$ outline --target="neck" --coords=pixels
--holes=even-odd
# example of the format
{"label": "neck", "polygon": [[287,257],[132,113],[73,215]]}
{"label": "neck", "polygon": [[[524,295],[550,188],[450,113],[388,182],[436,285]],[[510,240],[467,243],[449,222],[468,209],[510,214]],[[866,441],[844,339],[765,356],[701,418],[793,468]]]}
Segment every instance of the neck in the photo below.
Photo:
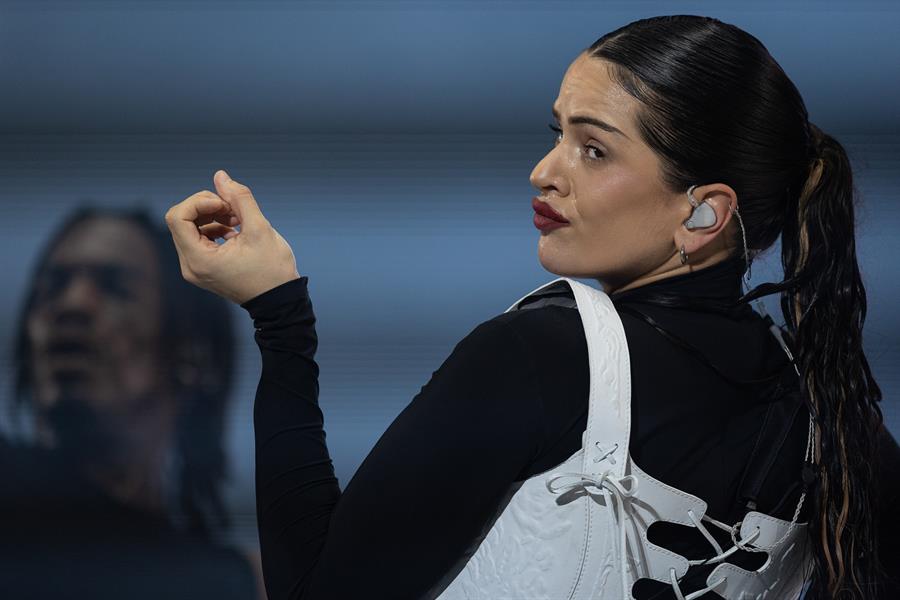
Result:
{"label": "neck", "polygon": [[717,252],[682,265],[677,254],[658,267],[626,283],[619,285],[603,283],[604,292],[612,296],[622,292],[667,279],[696,272],[728,260],[734,257],[729,250],[723,248]]}
{"label": "neck", "polygon": [[111,496],[126,505],[155,513],[165,513],[165,467],[168,457],[169,441],[158,435],[151,439],[143,438],[140,446],[133,446],[122,450],[109,462],[88,465],[85,470],[88,476]]}
{"label": "neck", "polygon": [[176,424],[175,403],[164,391],[154,390],[146,395],[156,400],[142,403],[153,408],[148,411],[138,411],[109,429],[114,432],[113,451],[104,453],[102,457],[86,463],[85,473],[111,496],[128,506],[158,513],[166,513],[166,480]]}
{"label": "neck", "polygon": [[691,269],[645,281],[640,285],[621,286],[608,295],[616,306],[632,303],[652,304],[669,307],[720,313],[738,318],[748,316],[752,309],[748,303],[739,301],[744,294],[742,276],[746,267],[743,256],[734,255],[702,267],[693,264]]}

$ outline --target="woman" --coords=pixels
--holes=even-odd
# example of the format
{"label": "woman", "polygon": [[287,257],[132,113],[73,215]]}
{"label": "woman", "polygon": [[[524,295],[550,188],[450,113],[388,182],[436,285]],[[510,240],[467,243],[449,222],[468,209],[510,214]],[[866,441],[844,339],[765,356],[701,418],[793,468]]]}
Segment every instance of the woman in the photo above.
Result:
{"label": "woman", "polygon": [[[563,589],[543,584],[567,578],[571,562],[550,556],[572,548],[549,539],[573,523],[552,520],[571,506],[586,506],[609,527],[605,536],[584,520],[568,535],[581,540],[579,571],[561,597],[736,598],[735,581],[754,586],[771,583],[796,598],[791,572],[810,579],[807,597],[875,598],[880,562],[897,559],[876,542],[880,506],[899,497],[882,470],[897,467],[897,446],[881,424],[880,394],[860,345],[866,298],[855,255],[852,177],[847,157],[840,143],[811,124],[798,90],[755,37],[715,19],[682,15],[642,19],[605,35],[578,56],[566,72],[553,108],[557,142],[531,173],[541,265],[559,276],[469,332],[380,439],[342,493],[334,477],[318,405],[315,320],[306,285],[289,246],[263,216],[250,190],[219,170],[214,178],[217,193],[200,191],[170,209],[166,216],[187,280],[240,304],[253,316],[264,366],[255,404],[258,516],[264,573],[270,598],[554,597]],[[636,536],[622,515],[634,515],[655,477],[676,496],[697,508],[682,525],[659,521]],[[609,422],[595,419],[600,369],[619,359],[624,424],[607,427],[608,440],[591,437]],[[781,236],[786,279],[742,294],[741,282],[754,257]],[[780,329],[749,307],[748,301],[780,291],[786,325]],[[566,470],[601,449],[606,472],[562,485]],[[535,482],[574,498],[527,507],[520,492]],[[781,545],[764,543],[741,522],[755,519],[777,524]],[[661,555],[674,566],[655,577],[645,576]],[[618,344],[604,366],[595,349],[603,343]],[[503,534],[511,525],[547,545]],[[596,278],[603,291],[576,283],[572,277]],[[783,563],[767,571],[765,547]],[[607,325],[608,337],[596,335],[589,321]],[[603,543],[599,564],[585,558]],[[654,546],[657,559],[637,556]],[[625,448],[611,442],[622,434]]]}

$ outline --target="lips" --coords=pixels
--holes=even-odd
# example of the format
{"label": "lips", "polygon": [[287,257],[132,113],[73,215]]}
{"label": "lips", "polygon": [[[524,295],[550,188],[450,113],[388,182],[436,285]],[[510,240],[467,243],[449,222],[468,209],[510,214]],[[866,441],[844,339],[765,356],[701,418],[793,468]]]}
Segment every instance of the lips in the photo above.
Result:
{"label": "lips", "polygon": [[97,364],[98,355],[96,346],[83,336],[58,336],[51,339],[44,348],[42,359],[46,361],[48,367],[55,377],[64,377],[68,374],[78,372],[83,373],[93,370]]}
{"label": "lips", "polygon": [[540,215],[557,222],[564,223],[570,223],[562,215],[555,210],[546,202],[540,200],[536,197],[533,197],[532,206],[535,212]]}
{"label": "lips", "polygon": [[92,353],[94,348],[82,340],[71,339],[55,339],[47,346],[47,352],[52,355],[59,356],[68,356]]}

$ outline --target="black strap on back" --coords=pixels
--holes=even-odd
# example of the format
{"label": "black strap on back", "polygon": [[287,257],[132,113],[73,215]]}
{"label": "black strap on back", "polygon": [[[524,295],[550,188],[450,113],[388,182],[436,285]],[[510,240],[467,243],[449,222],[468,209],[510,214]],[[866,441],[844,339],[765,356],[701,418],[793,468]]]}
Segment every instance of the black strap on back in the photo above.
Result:
{"label": "black strap on back", "polygon": [[[796,372],[791,361],[787,360],[779,370],[766,377],[748,380],[738,380],[717,367],[697,348],[667,331],[648,315],[630,306],[619,304],[616,309],[641,318],[670,340],[690,351],[718,373],[735,385],[756,385],[763,383],[774,385],[766,394],[772,399],[768,405],[763,423],[739,484],[733,515],[739,520],[748,509],[755,510],[764,484],[773,466],[780,455],[804,403],[800,394],[795,392],[797,380]],[[778,509],[801,483],[799,477],[795,485],[790,485],[777,504]],[[809,485],[806,471],[804,469],[802,483]],[[770,326],[773,322],[767,314],[764,319]]]}
{"label": "black strap on back", "polygon": [[[783,376],[776,388],[775,399],[769,403],[762,426],[738,487],[735,510],[738,517],[748,510],[756,510],[757,504],[762,487],[783,448],[797,417],[802,414],[803,403],[799,394],[793,393],[781,394],[782,389],[790,390],[789,386],[796,380],[796,374],[790,364],[783,371]],[[786,494],[792,494],[796,487],[791,487]]]}
{"label": "black strap on back", "polygon": [[549,305],[555,305],[570,308],[577,309],[577,303],[571,288],[567,282],[560,281],[550,285],[539,291],[531,294],[519,302],[516,309],[527,309],[538,308]]}

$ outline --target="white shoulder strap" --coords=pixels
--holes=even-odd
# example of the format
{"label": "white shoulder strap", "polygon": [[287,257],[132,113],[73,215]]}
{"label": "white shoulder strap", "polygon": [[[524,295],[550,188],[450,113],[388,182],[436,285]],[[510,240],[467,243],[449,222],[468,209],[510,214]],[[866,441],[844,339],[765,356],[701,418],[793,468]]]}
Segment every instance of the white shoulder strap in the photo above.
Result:
{"label": "white shoulder strap", "polygon": [[598,474],[602,471],[611,471],[614,476],[621,477],[625,475],[631,427],[631,407],[630,364],[624,328],[611,300],[605,292],[568,277],[559,277],[542,285],[523,296],[509,307],[505,312],[516,310],[525,299],[563,281],[567,282],[572,290],[581,318],[587,344],[590,375],[589,409],[587,427],[583,438],[584,442],[583,472],[587,474]]}
{"label": "white shoulder strap", "polygon": [[623,477],[626,473],[631,425],[631,383],[629,354],[624,329],[614,306],[607,293],[569,278],[581,317],[587,344],[590,375],[589,408],[585,442],[583,473],[594,474],[609,470],[617,477]]}

